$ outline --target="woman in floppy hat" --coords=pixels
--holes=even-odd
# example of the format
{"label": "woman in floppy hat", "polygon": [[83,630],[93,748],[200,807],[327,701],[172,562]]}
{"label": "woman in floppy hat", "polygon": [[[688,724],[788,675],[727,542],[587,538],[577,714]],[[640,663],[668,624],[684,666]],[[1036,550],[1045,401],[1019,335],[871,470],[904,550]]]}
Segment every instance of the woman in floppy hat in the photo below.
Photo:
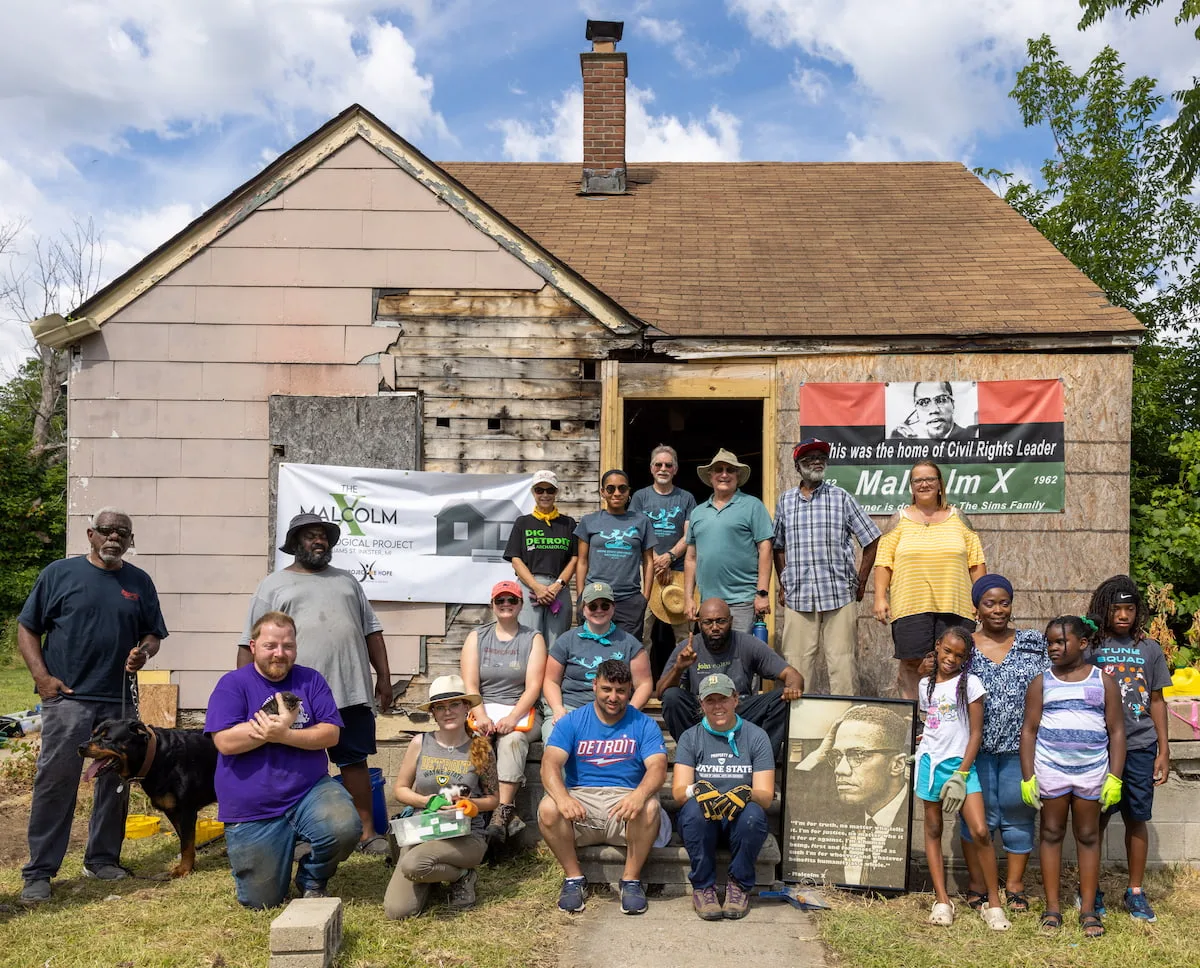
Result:
{"label": "woman in floppy hat", "polygon": [[522,783],[530,743],[539,733],[541,716],[538,708],[546,662],[546,643],[542,634],[521,624],[518,617],[522,607],[522,588],[515,581],[498,582],[491,591],[491,608],[495,621],[470,631],[461,650],[460,668],[466,691],[482,696],[470,713],[474,727],[495,741],[499,782],[499,806],[493,814],[488,832],[503,839],[520,831],[526,824],[515,812],[515,797]]}
{"label": "woman in floppy hat", "polygon": [[436,677],[430,687],[429,700],[417,707],[430,712],[438,726],[435,731],[417,735],[409,745],[395,781],[394,796],[397,801],[419,812],[445,787],[460,785],[467,787],[467,796],[456,801],[471,813],[471,832],[458,837],[431,841],[403,848],[385,893],[384,912],[389,919],[401,919],[419,914],[427,901],[431,883],[450,883],[449,907],[461,910],[475,906],[476,869],[487,851],[482,814],[498,807],[496,758],[487,739],[474,733],[467,725],[468,712],[482,700],[477,693],[468,693],[460,675]]}
{"label": "woman in floppy hat", "polygon": [[547,644],[571,626],[572,606],[569,585],[577,563],[576,521],[558,510],[556,503],[558,488],[558,477],[549,469],[534,472],[531,488],[535,504],[532,513],[518,517],[509,536],[503,558],[511,562],[516,577],[527,589],[519,617],[522,624],[541,633]]}
{"label": "woman in floppy hat", "polygon": [[642,638],[645,611],[652,581],[655,538],[650,521],[644,514],[629,512],[627,508],[630,498],[629,477],[623,470],[613,469],[603,475],[600,486],[603,509],[584,516],[574,532],[579,541],[576,574],[577,592],[581,597],[586,586],[599,582],[607,583],[613,590],[615,611],[614,620],[619,627],[638,639]]}

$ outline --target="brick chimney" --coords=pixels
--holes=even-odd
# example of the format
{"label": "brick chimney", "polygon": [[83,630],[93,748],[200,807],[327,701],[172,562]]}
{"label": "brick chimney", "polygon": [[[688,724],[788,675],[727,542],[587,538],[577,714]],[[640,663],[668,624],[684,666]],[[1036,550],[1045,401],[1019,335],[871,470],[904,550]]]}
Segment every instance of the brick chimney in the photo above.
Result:
{"label": "brick chimney", "polygon": [[583,165],[581,189],[583,194],[623,194],[626,190],[625,129],[626,113],[625,81],[627,74],[627,54],[615,51],[615,43],[622,38],[623,22],[587,20],[586,39],[592,41],[592,50],[580,54],[583,82]]}

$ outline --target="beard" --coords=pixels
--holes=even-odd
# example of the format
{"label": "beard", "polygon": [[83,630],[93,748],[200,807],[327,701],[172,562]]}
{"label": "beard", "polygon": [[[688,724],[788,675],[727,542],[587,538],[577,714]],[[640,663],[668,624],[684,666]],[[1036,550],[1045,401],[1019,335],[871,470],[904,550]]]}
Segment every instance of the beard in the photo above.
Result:
{"label": "beard", "polygon": [[725,650],[731,640],[732,632],[732,627],[728,626],[723,633],[715,636],[711,636],[707,633],[702,631],[702,636],[706,646],[710,651],[720,652]]}
{"label": "beard", "polygon": [[823,482],[826,474],[826,467],[814,468],[801,466],[799,469],[799,475],[803,483],[811,487],[818,485]]}
{"label": "beard", "polygon": [[102,548],[97,554],[101,561],[107,564],[113,564],[122,560],[123,556],[123,551],[119,550],[114,551],[108,550]]}
{"label": "beard", "polygon": [[329,565],[332,559],[332,549],[326,549],[322,551],[310,550],[301,547],[296,551],[295,558],[298,563],[309,570],[316,571],[322,570]]}

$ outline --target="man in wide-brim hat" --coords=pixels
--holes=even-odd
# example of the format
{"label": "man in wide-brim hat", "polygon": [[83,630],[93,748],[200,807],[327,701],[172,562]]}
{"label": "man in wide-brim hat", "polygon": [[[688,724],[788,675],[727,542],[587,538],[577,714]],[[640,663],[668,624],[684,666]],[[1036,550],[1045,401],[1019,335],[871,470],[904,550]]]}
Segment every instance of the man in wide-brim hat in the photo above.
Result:
{"label": "man in wide-brim hat", "polygon": [[696,618],[696,589],[700,599],[719,598],[729,605],[736,630],[749,632],[756,618],[770,613],[769,584],[771,574],[774,531],[770,516],[761,500],[739,490],[750,478],[750,467],[738,460],[735,454],[722,447],[709,463],[698,468],[699,478],[713,489],[712,496],[692,512],[687,539],[684,588],[689,620]]}

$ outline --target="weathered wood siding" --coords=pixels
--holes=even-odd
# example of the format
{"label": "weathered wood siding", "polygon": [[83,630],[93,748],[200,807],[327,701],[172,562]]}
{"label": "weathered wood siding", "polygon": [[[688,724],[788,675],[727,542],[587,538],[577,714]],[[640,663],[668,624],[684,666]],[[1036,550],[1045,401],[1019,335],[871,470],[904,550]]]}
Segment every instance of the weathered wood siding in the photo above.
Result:
{"label": "weathered wood siding", "polygon": [[[990,571],[1002,573],[1014,583],[1014,621],[1021,626],[1041,629],[1054,616],[1082,611],[1093,589],[1108,576],[1127,571],[1129,554],[1129,457],[1132,357],[1126,352],[1103,353],[976,353],[880,356],[839,355],[779,360],[779,492],[798,484],[790,453],[799,429],[799,387],[805,382],[843,382],[956,380],[1063,379],[1065,414],[1066,510],[1062,513],[970,515],[980,535]],[[858,688],[863,694],[894,695],[895,666],[890,633],[871,616],[873,584],[864,598],[859,620]]]}

